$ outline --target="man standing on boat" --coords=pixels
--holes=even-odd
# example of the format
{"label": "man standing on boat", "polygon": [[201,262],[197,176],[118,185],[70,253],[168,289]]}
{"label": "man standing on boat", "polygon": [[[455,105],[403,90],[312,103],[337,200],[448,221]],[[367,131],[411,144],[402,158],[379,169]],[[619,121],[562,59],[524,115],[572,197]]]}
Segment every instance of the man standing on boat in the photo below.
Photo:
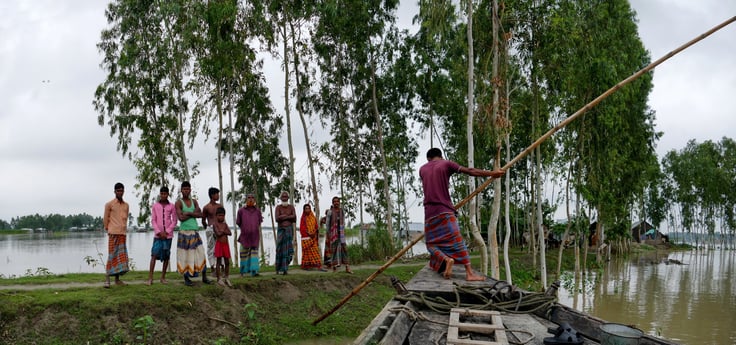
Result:
{"label": "man standing on boat", "polygon": [[468,252],[464,240],[460,234],[454,206],[451,201],[449,191],[449,183],[451,175],[459,172],[467,175],[481,177],[501,177],[505,172],[499,169],[493,171],[464,167],[453,161],[442,159],[442,151],[438,148],[431,148],[427,153],[428,162],[420,168],[419,173],[423,188],[424,196],[425,224],[424,228],[425,234],[425,241],[430,257],[430,268],[442,274],[446,279],[450,279],[452,275],[452,267],[456,262],[465,266],[467,281],[480,281],[485,280],[484,276],[476,274],[472,269]]}

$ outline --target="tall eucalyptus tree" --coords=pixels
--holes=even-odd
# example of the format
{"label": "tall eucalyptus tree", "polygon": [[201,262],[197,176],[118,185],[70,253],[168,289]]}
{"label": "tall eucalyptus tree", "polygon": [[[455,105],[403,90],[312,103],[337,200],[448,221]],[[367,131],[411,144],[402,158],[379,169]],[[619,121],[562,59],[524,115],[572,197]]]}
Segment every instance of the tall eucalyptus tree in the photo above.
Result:
{"label": "tall eucalyptus tree", "polygon": [[[216,123],[217,134],[216,138],[218,177],[219,187],[223,195],[229,197],[231,206],[232,222],[235,222],[238,199],[235,192],[235,164],[233,131],[233,118],[237,104],[245,93],[258,90],[247,90],[248,87],[260,87],[253,81],[260,77],[260,64],[256,60],[256,51],[247,44],[250,39],[259,35],[260,31],[254,28],[263,16],[259,9],[242,3],[236,0],[216,0],[204,3],[200,2],[194,12],[203,29],[193,33],[193,51],[195,52],[194,75],[190,83],[190,87],[197,99],[193,114],[193,120],[201,124],[205,136],[209,137],[212,122]],[[229,152],[230,193],[224,193],[223,182],[223,155]],[[238,253],[236,244],[233,253]]]}
{"label": "tall eucalyptus tree", "polygon": [[[313,39],[322,82],[313,103],[322,120],[329,125],[334,141],[321,146],[332,163],[331,169],[338,179],[330,182],[338,186],[350,205],[350,196],[364,195],[369,183],[375,183],[383,192],[382,198],[376,198],[374,219],[385,224],[393,241],[393,198],[390,192],[393,183],[390,175],[389,164],[391,152],[387,151],[386,134],[393,122],[388,120],[395,112],[391,109],[400,109],[402,105],[390,104],[384,95],[393,91],[381,89],[381,85],[389,77],[399,49],[396,44],[401,41],[395,28],[395,12],[399,1],[387,0],[377,2],[328,0],[321,3],[318,22]],[[375,169],[381,178],[371,178],[370,172]],[[366,161],[359,159],[367,155],[370,159]]]}
{"label": "tall eucalyptus tree", "polygon": [[191,61],[189,51],[191,33],[196,30],[196,23],[190,19],[190,11],[194,6],[193,1],[183,0],[161,1],[119,0],[109,3],[105,13],[109,27],[103,30],[97,47],[103,55],[101,66],[107,73],[105,80],[97,87],[93,104],[98,114],[98,124],[110,127],[110,136],[117,136],[117,149],[134,163],[138,171],[136,189],[141,190],[139,197],[139,223],[144,223],[150,214],[151,192],[157,186],[170,185],[172,180],[190,180],[197,172],[197,165],[189,162],[186,152],[187,145],[191,148],[198,131],[197,124],[190,121],[189,104],[184,82],[191,72]]}
{"label": "tall eucalyptus tree", "polygon": [[[576,141],[569,141],[563,149],[577,151],[573,159],[579,159],[582,167],[581,185],[576,185],[582,196],[595,208],[598,220],[598,238],[604,240],[604,227],[613,239],[624,238],[628,232],[630,221],[629,210],[635,196],[641,194],[646,184],[645,175],[640,173],[655,163],[654,144],[659,135],[653,130],[654,114],[645,104],[652,86],[650,74],[638,79],[615,93],[569,126]],[[571,114],[615,84],[648,64],[649,56],[637,34],[635,16],[626,0],[594,1],[558,1],[550,14],[550,19],[541,38],[541,48],[547,58],[542,61],[541,70],[550,89],[557,94],[560,109],[565,113]]]}

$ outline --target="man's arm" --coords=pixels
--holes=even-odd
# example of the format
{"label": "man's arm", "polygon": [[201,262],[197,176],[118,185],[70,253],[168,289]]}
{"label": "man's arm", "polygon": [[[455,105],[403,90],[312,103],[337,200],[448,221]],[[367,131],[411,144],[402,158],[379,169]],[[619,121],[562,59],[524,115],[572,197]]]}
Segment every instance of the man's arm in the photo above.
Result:
{"label": "man's arm", "polygon": [[460,166],[459,172],[472,176],[481,177],[492,177],[497,178],[503,176],[505,173],[505,171],[501,169],[491,170],[486,170],[474,168],[464,167]]}
{"label": "man's arm", "polygon": [[279,223],[287,219],[282,215],[282,209],[283,209],[282,205],[278,205],[275,209],[276,216],[275,218],[277,223]]}
{"label": "man's arm", "polygon": [[159,221],[158,216],[156,203],[154,203],[151,208],[151,223],[154,231],[154,235],[157,236],[160,232],[166,230],[164,229],[160,229],[158,226]]}
{"label": "man's arm", "polygon": [[108,228],[110,217],[110,208],[108,204],[105,204],[105,207],[103,217],[103,228],[104,230],[108,230]]}
{"label": "man's arm", "polygon": [[210,212],[209,209],[210,204],[206,204],[202,211],[202,222],[203,229],[207,229],[207,221],[209,213]]}
{"label": "man's arm", "polygon": [[177,219],[180,221],[184,221],[188,219],[189,217],[184,214],[182,208],[182,202],[181,200],[177,200],[175,204],[175,208]]}
{"label": "man's arm", "polygon": [[287,220],[292,221],[290,222],[294,223],[298,220],[297,219],[295,208],[293,205],[290,205],[289,210],[292,213],[289,215]]}
{"label": "man's arm", "polygon": [[191,213],[191,217],[196,218],[201,218],[202,216],[202,212],[198,204],[197,200],[193,200],[195,208],[193,212]]}

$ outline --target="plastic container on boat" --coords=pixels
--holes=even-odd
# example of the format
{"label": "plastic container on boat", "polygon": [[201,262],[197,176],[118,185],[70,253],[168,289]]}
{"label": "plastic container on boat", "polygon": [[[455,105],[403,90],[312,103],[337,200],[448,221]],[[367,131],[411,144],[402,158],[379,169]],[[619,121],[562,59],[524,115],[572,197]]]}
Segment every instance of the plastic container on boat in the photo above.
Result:
{"label": "plastic container on boat", "polygon": [[601,345],[638,345],[640,339],[643,335],[642,331],[622,324],[612,323],[607,323],[600,325],[600,341]]}

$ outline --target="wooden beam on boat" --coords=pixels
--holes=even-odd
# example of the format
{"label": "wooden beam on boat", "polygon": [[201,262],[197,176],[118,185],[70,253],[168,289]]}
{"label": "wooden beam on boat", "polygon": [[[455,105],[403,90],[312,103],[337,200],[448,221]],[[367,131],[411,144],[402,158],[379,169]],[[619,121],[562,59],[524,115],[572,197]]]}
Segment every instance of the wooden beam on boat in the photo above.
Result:
{"label": "wooden beam on boat", "polygon": [[[560,324],[566,322],[586,337],[599,341],[601,340],[600,326],[608,322],[581,312],[563,305],[558,304],[551,308],[549,315],[549,319],[555,323]],[[638,343],[641,345],[679,345],[667,339],[658,338],[645,334]]]}
{"label": "wooden beam on boat", "polygon": [[392,325],[396,317],[396,313],[391,310],[395,308],[403,306],[404,302],[393,299],[387,303],[382,310],[363,331],[355,340],[353,344],[377,344],[385,335],[388,330]]}

